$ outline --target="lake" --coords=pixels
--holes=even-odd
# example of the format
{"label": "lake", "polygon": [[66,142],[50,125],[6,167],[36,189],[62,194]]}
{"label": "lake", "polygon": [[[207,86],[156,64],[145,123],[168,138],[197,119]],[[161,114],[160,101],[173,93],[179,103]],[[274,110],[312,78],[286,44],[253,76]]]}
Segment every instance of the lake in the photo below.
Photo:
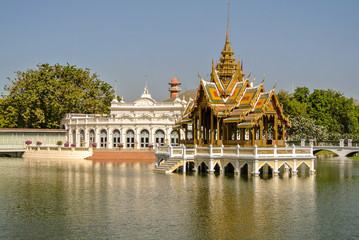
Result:
{"label": "lake", "polygon": [[156,174],[152,172],[153,164],[103,163],[93,163],[89,161],[52,161],[46,160],[30,161],[19,158],[0,158],[0,239],[359,239],[359,161],[346,158],[323,158],[316,160],[316,175],[309,175],[305,169],[300,170],[298,176],[290,176],[286,173],[276,176],[249,177],[230,174],[201,174],[192,173]]}

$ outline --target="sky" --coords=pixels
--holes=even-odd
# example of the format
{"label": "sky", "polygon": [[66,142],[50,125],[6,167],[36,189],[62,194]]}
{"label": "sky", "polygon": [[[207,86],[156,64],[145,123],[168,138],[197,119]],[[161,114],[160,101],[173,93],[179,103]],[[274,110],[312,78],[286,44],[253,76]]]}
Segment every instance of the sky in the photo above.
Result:
{"label": "sky", "polygon": [[[141,96],[147,79],[148,90],[156,101],[162,101],[169,98],[168,84],[173,77],[180,79],[182,91],[196,89],[199,85],[198,72],[205,80],[211,71],[211,60],[219,61],[225,41],[227,23],[228,1],[218,0],[175,0],[129,1],[53,0],[2,0],[0,7],[0,93],[5,94],[4,86],[16,76],[15,72],[35,69],[37,64],[48,63],[52,65],[57,63],[75,65],[81,68],[89,68],[91,72],[99,74],[100,79],[112,85],[118,95],[123,97],[125,101],[133,101]],[[298,86],[305,86],[311,89],[331,89],[339,91],[347,97],[359,98],[359,1],[355,0],[238,0],[230,2],[230,12],[229,35],[234,56],[243,60],[243,70],[247,76],[251,70],[256,77],[255,83],[259,84],[265,75],[264,88],[269,91],[277,80],[276,92],[282,89],[290,92]]]}

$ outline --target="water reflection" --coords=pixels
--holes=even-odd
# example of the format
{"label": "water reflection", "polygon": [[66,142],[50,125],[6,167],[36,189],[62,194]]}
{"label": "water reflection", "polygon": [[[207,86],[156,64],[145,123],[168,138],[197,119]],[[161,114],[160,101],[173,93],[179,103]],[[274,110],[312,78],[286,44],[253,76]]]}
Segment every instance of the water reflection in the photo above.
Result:
{"label": "water reflection", "polygon": [[165,175],[152,173],[153,164],[93,163],[89,161],[25,161],[21,159],[4,159],[0,160],[0,239],[46,239],[55,237],[61,239],[183,239],[306,239],[351,238],[358,237],[359,209],[357,202],[359,194],[359,162],[348,159],[324,159],[317,161],[317,175],[309,175],[308,170],[300,168],[296,177],[287,172],[282,172],[279,176],[271,177],[264,174],[260,177],[252,177],[229,174],[208,174],[194,173]]}

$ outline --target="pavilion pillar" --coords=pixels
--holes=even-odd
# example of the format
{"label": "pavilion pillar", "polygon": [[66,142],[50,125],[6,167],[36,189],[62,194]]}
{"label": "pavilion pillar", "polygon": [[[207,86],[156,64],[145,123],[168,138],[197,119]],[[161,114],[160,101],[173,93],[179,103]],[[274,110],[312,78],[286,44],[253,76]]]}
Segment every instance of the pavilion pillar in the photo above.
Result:
{"label": "pavilion pillar", "polygon": [[278,121],[277,116],[274,116],[274,137],[275,143],[277,146],[278,134]]}
{"label": "pavilion pillar", "polygon": [[211,131],[210,144],[213,145],[214,139],[214,135],[213,126],[214,120],[213,111],[211,111],[211,120],[210,125],[211,123],[210,127]]}
{"label": "pavilion pillar", "polygon": [[201,107],[199,107],[199,124],[198,128],[199,126],[198,142],[201,147],[202,141],[202,114]]}
{"label": "pavilion pillar", "polygon": [[220,118],[217,117],[217,143],[218,147],[220,144],[220,128],[219,124],[220,122]]}
{"label": "pavilion pillar", "polygon": [[256,145],[255,144],[255,131],[254,133],[255,127],[251,127],[253,128],[250,128],[251,142],[252,146]]}
{"label": "pavilion pillar", "polygon": [[259,139],[262,146],[264,145],[263,142],[263,121],[261,121],[259,127],[260,131],[259,129]]}
{"label": "pavilion pillar", "polygon": [[188,125],[186,123],[185,128],[185,135],[184,142],[186,146],[187,143],[188,129]]}
{"label": "pavilion pillar", "polygon": [[286,132],[285,125],[283,122],[282,127],[282,139],[285,145],[285,134]]}
{"label": "pavilion pillar", "polygon": [[197,121],[196,116],[194,116],[193,129],[193,134],[194,144],[197,144]]}
{"label": "pavilion pillar", "polygon": [[267,144],[268,138],[268,119],[265,115],[264,120],[264,124],[265,138],[265,146]]}
{"label": "pavilion pillar", "polygon": [[176,145],[180,145],[181,139],[181,133],[180,129],[177,129],[178,139],[178,144]]}

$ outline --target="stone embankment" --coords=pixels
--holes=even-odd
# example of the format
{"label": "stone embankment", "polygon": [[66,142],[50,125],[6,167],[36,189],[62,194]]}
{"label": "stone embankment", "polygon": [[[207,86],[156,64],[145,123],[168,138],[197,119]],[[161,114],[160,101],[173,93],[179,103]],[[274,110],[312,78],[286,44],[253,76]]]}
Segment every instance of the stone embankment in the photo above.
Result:
{"label": "stone embankment", "polygon": [[92,148],[77,148],[71,147],[73,148],[67,147],[32,147],[30,146],[26,148],[25,152],[22,157],[25,159],[60,159],[58,160],[65,159],[84,159],[90,156],[94,153],[93,152]]}
{"label": "stone embankment", "polygon": [[154,151],[152,150],[122,149],[120,150],[118,149],[95,149],[93,155],[91,156],[86,158],[86,160],[90,160],[96,162],[116,162],[137,163],[153,163],[155,162],[155,158]]}

